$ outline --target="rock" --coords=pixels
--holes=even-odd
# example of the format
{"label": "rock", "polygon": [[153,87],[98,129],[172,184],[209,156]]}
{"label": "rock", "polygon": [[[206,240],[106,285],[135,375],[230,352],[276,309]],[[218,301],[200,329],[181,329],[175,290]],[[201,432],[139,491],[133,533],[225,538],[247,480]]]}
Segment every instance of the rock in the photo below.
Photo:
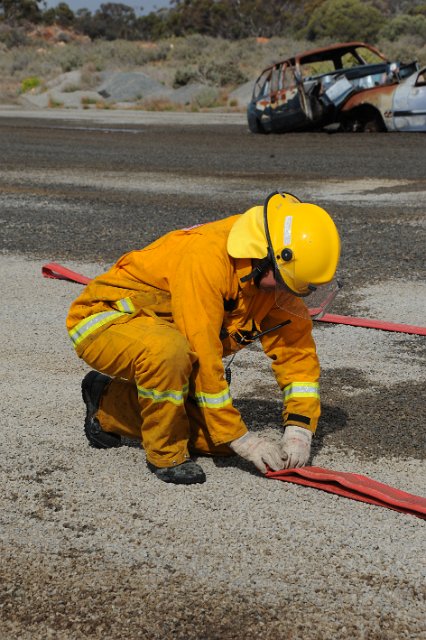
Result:
{"label": "rock", "polygon": [[170,90],[164,85],[158,82],[143,72],[112,72],[103,74],[103,79],[97,90],[104,99],[110,102],[118,102],[139,100],[154,96],[167,95]]}
{"label": "rock", "polygon": [[232,102],[236,101],[238,106],[246,107],[250,100],[253,92],[254,82],[253,80],[250,80],[229,93],[228,100],[228,104]]}

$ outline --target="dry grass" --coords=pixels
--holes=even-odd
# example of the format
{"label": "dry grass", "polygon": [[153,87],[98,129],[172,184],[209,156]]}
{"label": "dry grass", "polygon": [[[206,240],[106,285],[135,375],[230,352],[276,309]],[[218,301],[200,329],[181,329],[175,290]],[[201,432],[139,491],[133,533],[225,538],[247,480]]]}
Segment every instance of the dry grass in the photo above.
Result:
{"label": "dry grass", "polygon": [[[66,71],[81,70],[81,81],[77,89],[89,89],[96,86],[101,72],[117,70],[128,71],[142,71],[169,87],[186,77],[194,79],[228,92],[247,80],[254,80],[264,67],[299,51],[312,48],[312,43],[284,38],[273,38],[269,40],[252,38],[239,41],[232,41],[195,35],[184,38],[173,38],[155,43],[122,41],[106,42],[102,41],[88,42],[50,43],[36,39],[30,44],[26,41],[18,46],[9,46],[3,41],[0,33],[0,73],[2,80],[0,88],[0,102],[12,102],[17,100],[23,83],[27,78],[38,77],[42,85]],[[417,58],[421,64],[426,64],[426,47],[413,39],[404,38],[396,42],[381,41],[377,45],[390,58],[408,61]],[[199,104],[197,108],[210,108],[218,106],[217,100],[206,97],[205,104]],[[329,44],[325,42],[314,45]],[[16,37],[13,42],[20,40]]]}

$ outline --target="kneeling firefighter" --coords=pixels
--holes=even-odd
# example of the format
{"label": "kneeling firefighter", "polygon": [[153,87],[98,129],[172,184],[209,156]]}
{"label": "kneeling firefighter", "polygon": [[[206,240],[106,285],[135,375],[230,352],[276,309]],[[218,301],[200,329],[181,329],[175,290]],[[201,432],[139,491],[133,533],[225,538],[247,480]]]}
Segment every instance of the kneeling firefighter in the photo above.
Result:
{"label": "kneeling firefighter", "polygon": [[[311,439],[320,416],[319,365],[312,333],[312,322],[304,297],[318,297],[311,305],[320,314],[335,293],[333,282],[340,252],[339,232],[329,214],[318,206],[301,202],[291,194],[275,193],[268,196],[264,206],[256,206],[244,213],[213,222],[171,232],[144,248],[127,253],[107,272],[91,281],[71,306],[67,319],[67,328],[77,353],[93,370],[83,379],[82,392],[86,407],[85,432],[90,444],[98,449],[120,446],[122,436],[141,440],[149,467],[162,481],[183,484],[204,483],[205,475],[201,467],[190,458],[191,454],[227,455],[234,453],[252,462],[262,472],[306,465],[310,455]],[[283,418],[285,430],[279,442],[249,431],[233,403],[222,360],[258,338],[271,361],[274,374],[283,394]]]}

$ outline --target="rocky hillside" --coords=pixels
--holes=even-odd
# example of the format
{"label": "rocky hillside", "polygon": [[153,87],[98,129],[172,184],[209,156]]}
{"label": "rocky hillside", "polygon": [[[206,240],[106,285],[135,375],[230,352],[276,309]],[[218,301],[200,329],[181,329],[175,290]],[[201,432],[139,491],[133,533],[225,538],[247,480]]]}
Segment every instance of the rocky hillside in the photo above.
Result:
{"label": "rocky hillside", "polygon": [[[156,41],[92,40],[69,29],[53,26],[39,26],[27,29],[24,40],[20,43],[20,31],[0,23],[0,104],[20,104],[39,107],[106,108],[123,107],[162,110],[173,109],[198,110],[211,109],[240,110],[245,109],[255,78],[266,65],[313,46],[311,42],[286,38],[248,38],[241,40],[228,40],[195,34],[190,36]],[[426,47],[419,48],[415,42],[402,40],[394,42],[384,41],[377,44],[387,57],[408,61],[415,58],[426,64]],[[315,43],[318,47],[328,41]]]}

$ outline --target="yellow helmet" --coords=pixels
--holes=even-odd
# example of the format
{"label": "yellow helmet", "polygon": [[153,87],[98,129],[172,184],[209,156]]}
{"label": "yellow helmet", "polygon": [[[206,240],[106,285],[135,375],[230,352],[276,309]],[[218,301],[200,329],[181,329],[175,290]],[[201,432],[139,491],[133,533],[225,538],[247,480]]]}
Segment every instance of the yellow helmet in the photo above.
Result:
{"label": "yellow helmet", "polygon": [[[229,235],[227,248],[230,255],[235,258],[245,258],[260,259],[262,268],[273,267],[278,285],[282,285],[296,296],[307,296],[319,286],[329,283],[333,280],[340,256],[340,237],[334,222],[328,213],[317,205],[300,202],[294,195],[283,193],[273,193],[266,199],[264,207],[258,206],[251,208],[242,215],[233,226]],[[255,277],[253,272],[249,277]]]}

